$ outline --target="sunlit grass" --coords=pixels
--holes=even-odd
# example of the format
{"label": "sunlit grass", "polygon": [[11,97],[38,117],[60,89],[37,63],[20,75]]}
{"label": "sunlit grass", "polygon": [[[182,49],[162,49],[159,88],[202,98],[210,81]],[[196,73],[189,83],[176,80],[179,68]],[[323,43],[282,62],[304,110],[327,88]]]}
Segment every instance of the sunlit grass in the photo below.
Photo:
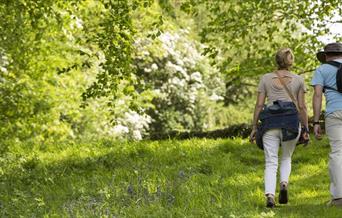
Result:
{"label": "sunlit grass", "polygon": [[11,150],[0,158],[0,217],[7,217],[113,217],[305,217],[338,217],[342,211],[325,206],[329,198],[328,156],[329,148],[326,140],[319,143],[315,141],[307,148],[299,147],[295,150],[289,188],[290,200],[289,205],[281,205],[270,211],[264,207],[263,179],[264,163],[262,151],[244,139],[220,140],[195,139],[182,141],[170,140],[132,143],[104,141],[97,142],[37,146],[14,145]]}

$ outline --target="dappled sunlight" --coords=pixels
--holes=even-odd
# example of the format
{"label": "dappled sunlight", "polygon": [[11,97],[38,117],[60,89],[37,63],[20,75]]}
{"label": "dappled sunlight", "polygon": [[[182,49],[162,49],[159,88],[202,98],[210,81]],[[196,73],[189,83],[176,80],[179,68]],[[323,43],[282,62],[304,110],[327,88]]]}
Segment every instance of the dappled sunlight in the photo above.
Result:
{"label": "dappled sunlight", "polygon": [[[305,190],[297,192],[296,195],[296,201],[299,202],[309,202],[315,199],[319,201],[325,200],[327,199],[329,195],[328,190]],[[307,188],[310,189],[310,187]]]}
{"label": "dappled sunlight", "polygon": [[302,164],[295,166],[293,166],[293,170],[294,172],[292,176],[291,174],[291,180],[295,182],[312,177],[317,176],[322,176],[322,177],[327,175],[327,171],[328,169],[327,164],[327,160],[322,160],[316,164],[312,164],[306,163],[308,164]]}
{"label": "dappled sunlight", "polygon": [[229,186],[254,186],[257,184],[261,184],[263,180],[263,177],[258,174],[254,172],[252,173],[243,173],[235,174],[234,177],[228,178],[225,182],[224,184],[226,184]]}

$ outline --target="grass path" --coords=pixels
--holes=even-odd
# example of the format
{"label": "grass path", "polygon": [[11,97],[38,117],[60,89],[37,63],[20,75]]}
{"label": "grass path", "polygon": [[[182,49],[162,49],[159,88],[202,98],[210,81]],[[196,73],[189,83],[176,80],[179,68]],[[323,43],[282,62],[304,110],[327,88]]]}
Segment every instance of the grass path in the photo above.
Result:
{"label": "grass path", "polygon": [[264,208],[263,185],[263,170],[264,164],[262,151],[245,140],[216,140],[194,139],[185,141],[162,141],[129,143],[104,141],[95,143],[58,145],[33,148],[13,146],[8,153],[0,157],[0,217],[167,217],[327,217],[342,217],[342,210],[328,207],[324,204],[329,200],[329,180],[327,166],[329,149],[326,139],[319,143],[314,141],[308,148],[298,147],[294,153],[290,187],[290,203],[272,210]]}

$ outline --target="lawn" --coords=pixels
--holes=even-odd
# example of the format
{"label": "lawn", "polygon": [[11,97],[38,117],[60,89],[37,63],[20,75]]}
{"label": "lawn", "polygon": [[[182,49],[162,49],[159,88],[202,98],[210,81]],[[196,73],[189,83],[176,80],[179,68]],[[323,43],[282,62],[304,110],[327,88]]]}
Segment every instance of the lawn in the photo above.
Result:
{"label": "lawn", "polygon": [[9,151],[0,157],[0,217],[232,217],[341,217],[342,210],[326,206],[329,196],[329,179],[327,166],[329,147],[326,139],[320,142],[314,141],[308,148],[298,147],[294,155],[289,190],[289,204],[285,206],[278,206],[273,210],[264,208],[263,183],[263,152],[243,139],[221,139],[215,140],[194,139],[182,141],[167,140],[163,141],[121,142],[104,141],[96,142],[60,144],[56,145],[34,146],[13,144]]}

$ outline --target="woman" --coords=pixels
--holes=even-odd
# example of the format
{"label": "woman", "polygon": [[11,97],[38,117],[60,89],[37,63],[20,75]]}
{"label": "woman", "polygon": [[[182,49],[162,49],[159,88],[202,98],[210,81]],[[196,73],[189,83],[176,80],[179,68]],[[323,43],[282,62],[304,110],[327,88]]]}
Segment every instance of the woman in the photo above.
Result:
{"label": "woman", "polygon": [[[266,207],[275,207],[275,195],[277,174],[278,162],[278,153],[280,145],[282,152],[280,168],[280,184],[279,203],[284,204],[288,203],[288,183],[291,170],[291,158],[300,134],[300,122],[305,130],[304,138],[308,139],[308,121],[305,100],[305,94],[306,90],[303,78],[289,71],[294,61],[294,56],[290,48],[282,48],[276,54],[276,61],[278,69],[274,72],[265,74],[261,78],[258,89],[258,93],[253,120],[253,128],[249,138],[252,143],[256,138],[257,124],[261,114],[266,120],[265,116],[272,119],[267,119],[267,124],[261,125],[270,127],[263,132],[261,137],[265,156],[265,183]],[[292,118],[282,111],[283,105],[290,109],[286,111],[294,111]],[[295,125],[295,131],[288,131],[284,125],[282,125],[283,121],[287,122],[287,126]],[[267,99],[267,107],[264,107],[266,97]],[[289,133],[295,133],[293,137],[289,136]],[[280,113],[277,111],[281,108]]]}

